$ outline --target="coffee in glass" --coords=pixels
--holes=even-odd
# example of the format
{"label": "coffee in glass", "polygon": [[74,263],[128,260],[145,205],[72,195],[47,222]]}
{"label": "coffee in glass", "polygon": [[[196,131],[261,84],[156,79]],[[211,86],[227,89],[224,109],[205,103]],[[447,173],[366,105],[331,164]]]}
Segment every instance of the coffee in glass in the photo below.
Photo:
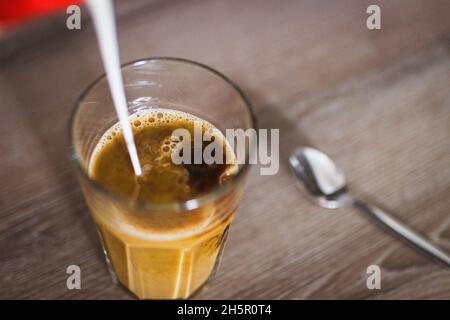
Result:
{"label": "coffee in glass", "polygon": [[[138,297],[156,299],[187,298],[207,281],[216,267],[230,224],[234,218],[241,195],[248,165],[235,162],[236,151],[229,145],[223,133],[225,129],[248,129],[254,126],[253,117],[247,101],[239,89],[220,74],[205,66],[185,60],[162,58],[135,62],[122,67],[129,106],[130,119],[143,174],[137,177],[134,173],[123,137],[112,107],[107,105],[111,100],[104,77],[97,81],[82,95],[72,118],[71,131],[74,155],[85,197],[97,227],[109,266],[117,279]],[[174,164],[170,156],[182,141],[172,133],[177,129],[185,129],[193,134],[195,126],[212,136],[211,140],[222,144],[224,161],[212,164],[200,163]],[[247,159],[252,151],[251,144],[246,144],[243,151]],[[207,143],[202,143],[201,148],[207,147]],[[192,145],[192,155],[196,146]]]}

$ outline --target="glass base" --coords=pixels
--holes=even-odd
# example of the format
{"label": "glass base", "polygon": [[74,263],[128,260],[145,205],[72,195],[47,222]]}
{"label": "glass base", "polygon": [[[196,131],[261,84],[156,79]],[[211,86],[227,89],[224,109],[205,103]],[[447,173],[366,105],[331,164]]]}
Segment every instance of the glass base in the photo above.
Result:
{"label": "glass base", "polygon": [[218,272],[229,228],[229,224],[224,228],[216,229],[206,235],[190,243],[189,247],[178,248],[174,247],[159,247],[151,243],[144,245],[137,245],[103,227],[97,226],[100,240],[108,269],[112,279],[115,284],[119,283],[140,299],[186,299],[199,292],[205,285]]}

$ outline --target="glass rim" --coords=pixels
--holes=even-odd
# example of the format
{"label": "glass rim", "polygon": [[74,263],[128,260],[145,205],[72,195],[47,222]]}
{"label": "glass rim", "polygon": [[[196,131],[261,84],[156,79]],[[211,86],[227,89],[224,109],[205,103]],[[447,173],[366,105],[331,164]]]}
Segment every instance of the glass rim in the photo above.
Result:
{"label": "glass rim", "polygon": [[[250,167],[249,160],[254,151],[256,153],[256,143],[254,140],[250,145],[245,163],[239,168],[237,174],[235,175],[223,185],[219,184],[210,190],[200,194],[192,199],[171,202],[163,204],[153,203],[149,201],[136,200],[132,200],[118,193],[112,191],[97,181],[91,178],[86,169],[80,162],[80,158],[75,147],[73,133],[74,135],[74,123],[81,104],[84,99],[98,83],[106,79],[106,74],[103,73],[87,86],[76,100],[71,113],[69,121],[69,135],[71,160],[75,165],[76,170],[81,178],[85,180],[92,185],[95,190],[108,197],[112,197],[116,200],[129,206],[132,205],[139,209],[152,209],[156,211],[163,211],[167,210],[176,211],[184,211],[193,210],[212,202],[233,188],[238,182],[242,180],[249,170]],[[240,87],[229,78],[220,72],[205,64],[193,61],[188,59],[175,57],[152,57],[148,58],[138,59],[121,64],[121,71],[138,63],[156,61],[170,61],[198,67],[217,76],[235,90],[243,102],[250,118],[250,127],[257,130],[256,118],[251,103]]]}

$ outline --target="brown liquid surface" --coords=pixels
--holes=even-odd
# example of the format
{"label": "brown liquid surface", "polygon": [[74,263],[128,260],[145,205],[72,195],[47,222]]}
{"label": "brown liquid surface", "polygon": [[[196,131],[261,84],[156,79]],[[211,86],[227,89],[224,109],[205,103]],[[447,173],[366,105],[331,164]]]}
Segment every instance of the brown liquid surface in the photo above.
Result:
{"label": "brown liquid surface", "polygon": [[[207,280],[213,269],[227,229],[234,215],[237,203],[234,195],[222,199],[220,203],[213,203],[197,209],[184,212],[155,212],[148,210],[121,209],[100,199],[87,195],[88,202],[97,224],[103,245],[119,281],[141,298],[187,298]],[[139,178],[135,176],[120,128],[116,125],[106,131],[94,150],[89,166],[89,173],[91,177],[112,191],[130,200],[161,204],[177,202],[195,198],[203,193],[211,191],[237,172],[235,164],[207,164],[175,165],[171,160],[171,154],[179,142],[171,135],[175,129],[183,128],[189,130],[193,138],[194,125],[223,143],[223,163],[227,154],[234,160],[234,153],[228,146],[222,134],[211,124],[199,118],[180,112],[160,109],[140,114],[136,114],[131,117],[136,145],[143,173]],[[211,226],[211,223],[220,211],[223,218]]]}
{"label": "brown liquid surface", "polygon": [[[143,173],[139,178],[135,176],[123,136],[118,128],[111,128],[104,136],[94,152],[90,167],[90,176],[114,192],[133,200],[147,201],[153,203],[168,203],[189,200],[216,187],[235,171],[235,165],[225,164],[225,157],[227,152],[231,153],[221,133],[209,123],[196,117],[180,112],[160,112],[154,111],[147,114],[134,116],[132,121],[136,146]],[[181,128],[189,130],[193,140],[195,123],[202,128],[203,133],[209,131],[214,139],[223,139],[223,164],[184,164],[176,165],[171,160],[171,152],[176,148],[179,141],[171,135],[175,130]],[[191,147],[191,158],[193,163],[194,145],[192,140]],[[203,142],[203,148],[210,142]]]}

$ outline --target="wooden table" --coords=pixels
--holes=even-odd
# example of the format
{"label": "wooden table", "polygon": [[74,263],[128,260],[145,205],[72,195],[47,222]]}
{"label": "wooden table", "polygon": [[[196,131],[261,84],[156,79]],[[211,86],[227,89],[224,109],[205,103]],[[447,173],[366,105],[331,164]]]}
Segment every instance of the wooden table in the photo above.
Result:
{"label": "wooden table", "polygon": [[[450,252],[450,2],[446,0],[422,1],[399,0],[391,1],[221,1],[140,1],[119,2],[117,6],[122,62],[152,56],[178,56],[203,62],[220,70],[240,84],[252,102],[262,128],[280,128],[281,166],[277,176],[261,176],[253,169],[238,216],[232,227],[219,275],[194,298],[244,299],[387,298],[450,298],[450,271],[419,253],[353,209],[326,210],[311,204],[298,189],[287,165],[287,156],[295,146],[312,145],[329,153],[346,172],[351,188],[355,193],[379,204]],[[83,10],[82,30],[67,31],[64,14],[33,23],[10,35],[0,44],[0,144],[1,156],[0,179],[0,298],[27,299],[133,299],[132,295],[112,283],[101,255],[89,215],[70,163],[68,152],[68,119],[75,100],[82,90],[103,71],[91,23]],[[369,4],[379,4],[382,11],[382,30],[366,29],[366,9]],[[78,264],[82,271],[82,290],[66,289],[66,266]],[[367,290],[365,269],[373,263],[381,267],[381,290]]]}

